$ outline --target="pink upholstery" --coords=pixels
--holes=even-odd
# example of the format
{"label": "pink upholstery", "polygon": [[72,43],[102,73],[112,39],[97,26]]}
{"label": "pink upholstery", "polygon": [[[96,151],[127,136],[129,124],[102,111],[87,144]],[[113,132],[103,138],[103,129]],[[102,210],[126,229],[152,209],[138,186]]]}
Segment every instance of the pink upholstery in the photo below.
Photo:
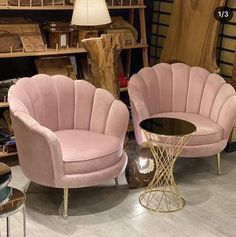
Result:
{"label": "pink upholstery", "polygon": [[180,63],[170,65],[165,63],[161,63],[151,67],[146,67],[141,70],[130,79],[128,87],[135,132],[135,136],[139,145],[146,141],[144,135],[139,126],[141,120],[151,117],[173,117],[186,120],[193,123],[197,128],[196,132],[188,143],[183,149],[181,156],[191,157],[208,156],[213,155],[222,151],[226,145],[236,118],[236,93],[232,86],[226,83],[223,78],[216,74],[212,74],[200,67],[193,67]]}
{"label": "pink upholstery", "polygon": [[167,113],[159,113],[155,115],[151,116],[152,117],[165,117],[182,119],[188,121],[192,123],[196,126],[197,130],[196,131],[192,136],[188,143],[188,145],[198,145],[211,144],[217,142],[223,138],[223,129],[219,125],[205,117],[201,115],[197,114],[189,113],[178,112],[172,113],[174,112],[171,112]]}
{"label": "pink upholstery", "polygon": [[64,166],[65,174],[74,174],[87,173],[105,169],[116,164],[120,159],[123,153],[123,148],[121,142],[119,138],[113,136],[109,136],[102,134],[91,132],[87,130],[74,130],[63,130],[55,132],[61,146]]}
{"label": "pink upholstery", "polygon": [[49,76],[40,74],[30,78],[23,78],[10,88],[8,98],[13,126],[16,139],[20,164],[23,171],[28,178],[37,183],[48,186],[64,188],[74,188],[94,185],[119,176],[126,166],[127,160],[127,156],[123,149],[124,138],[128,123],[128,111],[126,107],[122,102],[115,100],[111,94],[105,90],[96,88],[88,82],[80,80],[74,81],[64,76]]}

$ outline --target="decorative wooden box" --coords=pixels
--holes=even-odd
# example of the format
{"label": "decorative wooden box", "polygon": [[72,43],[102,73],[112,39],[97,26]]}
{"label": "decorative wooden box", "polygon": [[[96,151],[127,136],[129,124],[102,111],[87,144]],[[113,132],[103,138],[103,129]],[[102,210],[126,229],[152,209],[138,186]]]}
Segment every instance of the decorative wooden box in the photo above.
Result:
{"label": "decorative wooden box", "polygon": [[[30,24],[19,23],[19,24],[14,23],[14,24],[10,23],[12,24],[0,24],[0,32],[5,32],[4,34],[0,34],[0,36],[4,42],[0,42],[1,43],[0,48],[0,52],[8,52],[21,51],[22,49],[22,42],[23,44],[24,49],[26,52],[31,51],[31,52],[38,51],[44,51],[45,47],[44,46],[44,41],[39,25],[34,23]],[[27,46],[35,46],[30,48],[32,50],[28,50]],[[5,33],[5,37],[4,39],[4,35]]]}
{"label": "decorative wooden box", "polygon": [[61,22],[46,22],[44,25],[44,30],[48,32],[49,34],[49,47],[52,48],[66,48],[71,46],[71,32],[75,31],[74,30],[73,26],[69,23]]}

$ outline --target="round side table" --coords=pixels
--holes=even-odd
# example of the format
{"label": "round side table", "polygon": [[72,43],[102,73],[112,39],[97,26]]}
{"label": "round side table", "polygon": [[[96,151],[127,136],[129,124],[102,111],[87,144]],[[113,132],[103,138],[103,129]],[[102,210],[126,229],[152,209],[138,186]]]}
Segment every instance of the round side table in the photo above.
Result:
{"label": "round side table", "polygon": [[161,117],[157,118],[152,118],[144,120],[139,124],[145,135],[148,144],[154,158],[156,170],[153,178],[144,192],[140,195],[139,200],[140,204],[146,208],[154,211],[165,212],[171,212],[179,210],[183,208],[185,202],[178,189],[173,176],[173,170],[174,164],[182,149],[196,129],[195,125],[187,121],[173,118],[168,118]]}
{"label": "round side table", "polygon": [[24,205],[26,197],[24,193],[18,189],[12,188],[12,194],[9,200],[4,204],[0,206],[0,218],[6,218],[7,228],[7,237],[10,236],[10,224],[9,217],[17,212],[22,210],[23,212],[23,229],[24,237],[26,237],[26,220],[25,209],[25,205]]}
{"label": "round side table", "polygon": [[0,218],[6,218],[7,228],[7,237],[11,236],[10,235],[10,228],[9,217],[17,212],[22,210],[23,212],[23,225],[24,237],[26,237],[26,225],[25,206],[25,202],[26,198],[25,193],[17,189],[7,186],[11,180],[12,176],[12,172],[8,166],[2,163],[0,163]]}

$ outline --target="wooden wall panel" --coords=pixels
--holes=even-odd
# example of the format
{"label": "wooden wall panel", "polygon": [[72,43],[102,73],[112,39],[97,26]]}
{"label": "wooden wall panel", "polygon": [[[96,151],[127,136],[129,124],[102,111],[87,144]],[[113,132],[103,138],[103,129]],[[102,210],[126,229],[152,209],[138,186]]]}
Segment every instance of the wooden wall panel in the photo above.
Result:
{"label": "wooden wall panel", "polygon": [[214,17],[214,12],[215,8],[224,5],[225,0],[213,0],[209,1],[201,0],[188,0],[184,1],[176,0],[173,5],[171,19],[165,44],[161,56],[161,62],[180,61],[192,66],[200,66],[212,72],[218,72],[218,67],[216,61],[216,50],[219,27],[219,22]]}
{"label": "wooden wall panel", "polygon": [[[236,47],[236,0],[226,0],[226,6],[230,8],[234,12],[233,17],[229,22],[224,24],[220,24],[220,31],[219,35],[218,40],[217,62],[220,69],[220,73],[228,83],[229,82],[236,88],[236,55],[235,51]],[[166,37],[169,26],[171,14],[172,14],[173,0],[153,0],[153,9],[152,32],[149,55],[150,57],[150,66],[154,65],[160,62],[160,57],[162,50]],[[236,124],[232,134],[231,141],[236,141]],[[176,0],[174,1],[180,1]]]}

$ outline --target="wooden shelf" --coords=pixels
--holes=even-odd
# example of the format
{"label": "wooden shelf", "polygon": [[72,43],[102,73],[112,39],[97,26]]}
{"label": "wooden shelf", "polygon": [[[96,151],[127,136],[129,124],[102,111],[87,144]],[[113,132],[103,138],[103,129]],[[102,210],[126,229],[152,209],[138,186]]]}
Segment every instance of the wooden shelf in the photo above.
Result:
{"label": "wooden shelf", "polygon": [[[13,6],[10,5],[6,6],[0,6],[0,10],[73,10],[73,5],[64,5],[46,6]],[[126,6],[108,6],[108,9],[115,10],[133,9],[143,9],[147,7],[144,5],[128,5]]]}
{"label": "wooden shelf", "polygon": [[[47,51],[39,52],[24,52],[0,53],[0,58],[11,58],[22,57],[41,56],[60,55],[71,54],[86,53],[86,50],[83,48],[77,48],[59,49],[60,50],[52,49],[48,48]],[[145,48],[149,46],[142,44],[138,43],[140,44],[138,44],[131,46],[126,46],[121,49],[130,49],[141,48]]]}
{"label": "wooden shelf", "polygon": [[138,44],[130,46],[125,46],[121,49],[133,49],[144,48],[148,48],[148,46],[149,45],[145,44],[138,43]]}
{"label": "wooden shelf", "polygon": [[125,9],[143,9],[147,7],[144,5],[130,5],[132,6],[126,5],[128,6],[108,6],[108,9],[114,10]]}
{"label": "wooden shelf", "polygon": [[0,152],[0,158],[6,157],[10,156],[17,155],[17,152],[13,152],[9,153],[1,151]]}
{"label": "wooden shelf", "polygon": [[120,92],[124,92],[128,91],[128,87],[122,87],[121,89],[120,87]]}
{"label": "wooden shelf", "polygon": [[9,106],[8,102],[0,102],[0,108],[5,108],[9,107]]}
{"label": "wooden shelf", "polygon": [[39,56],[59,55],[64,54],[71,54],[84,53],[87,51],[83,48],[77,48],[59,49],[60,50],[53,49],[49,49],[48,47],[47,51],[37,52],[24,52],[0,53],[0,58],[9,58],[22,57]]}

